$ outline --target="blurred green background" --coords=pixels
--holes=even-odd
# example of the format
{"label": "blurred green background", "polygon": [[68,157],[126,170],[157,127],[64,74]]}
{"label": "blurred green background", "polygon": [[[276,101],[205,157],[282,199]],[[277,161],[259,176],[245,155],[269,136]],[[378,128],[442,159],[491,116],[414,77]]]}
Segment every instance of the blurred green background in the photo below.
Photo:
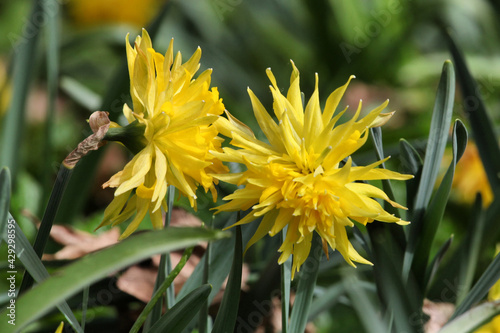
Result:
{"label": "blurred green background", "polygon": [[[288,0],[220,0],[162,1],[66,0],[54,1],[37,21],[29,21],[33,0],[1,0],[0,6],[0,128],[4,129],[7,109],[12,91],[13,65],[20,46],[32,37],[35,28],[42,28],[38,43],[30,59],[30,83],[21,138],[15,144],[16,156],[13,187],[12,212],[28,236],[33,237],[36,229],[33,222],[40,219],[60,162],[90,131],[86,122],[91,112],[106,104],[112,118],[119,121],[123,103],[128,102],[128,75],[125,65],[125,36],[129,32],[133,38],[157,16],[158,29],[152,41],[157,52],[165,52],[171,37],[175,40],[174,47],[187,59],[199,45],[202,49],[201,70],[213,67],[212,86],[217,86],[227,109],[253,129],[257,130],[246,88],[250,87],[270,112],[272,101],[265,69],[271,67],[282,89],[287,90],[291,71],[290,58],[301,71],[301,87],[308,99],[314,87],[314,73],[319,73],[319,90],[322,103],[335,88],[345,83],[350,75],[356,75],[341,104],[353,111],[362,98],[365,112],[390,98],[389,111],[396,110],[396,114],[384,128],[384,145],[388,155],[397,155],[398,140],[404,137],[418,148],[425,148],[437,84],[443,62],[450,57],[440,29],[450,29],[465,54],[494,122],[499,121],[500,55],[499,23],[500,7],[496,1],[430,0]],[[84,164],[78,167],[56,221],[90,231],[96,227],[113,195],[112,190],[101,190],[100,185],[123,167],[128,157],[127,152],[117,145],[110,145],[104,154],[93,153]],[[327,314],[320,315],[315,322],[318,332],[351,332],[361,330],[353,310],[339,299],[340,304]],[[458,199],[464,196],[454,192],[436,242],[439,246],[453,233],[458,239],[465,232],[469,203]],[[51,34],[46,27],[49,17],[56,17],[59,33],[57,96],[54,109],[47,105],[47,52]],[[372,162],[375,158],[369,142],[356,157],[360,164]],[[461,102],[457,97],[454,118],[463,118]],[[47,133],[47,109],[55,110]],[[319,280],[328,282],[332,275],[327,268]],[[487,264],[493,253],[485,253],[481,255]],[[48,139],[52,148],[48,151],[43,148]]]}

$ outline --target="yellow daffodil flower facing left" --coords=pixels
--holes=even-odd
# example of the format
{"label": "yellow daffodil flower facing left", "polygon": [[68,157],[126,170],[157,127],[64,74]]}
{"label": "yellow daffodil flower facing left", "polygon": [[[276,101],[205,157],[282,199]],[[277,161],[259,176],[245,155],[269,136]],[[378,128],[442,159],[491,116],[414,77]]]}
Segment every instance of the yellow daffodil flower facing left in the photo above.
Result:
{"label": "yellow daffodil flower facing left", "polygon": [[[200,66],[201,50],[198,48],[191,58],[183,64],[180,52],[174,57],[172,40],[165,55],[155,52],[147,32],[143,30],[142,37],[136,37],[134,48],[127,42],[127,58],[131,87],[130,92],[133,104],[133,110],[125,104],[123,111],[129,123],[126,127],[120,128],[123,132],[119,140],[135,154],[132,160],[119,172],[102,186],[116,188],[114,199],[105,211],[103,220],[99,227],[110,224],[117,225],[136,215],[121,237],[122,239],[134,232],[149,211],[154,228],[161,228],[163,224],[161,207],[167,208],[165,198],[168,185],[173,185],[183,194],[189,198],[191,206],[196,208],[196,188],[201,185],[205,191],[210,190],[215,200],[217,195],[212,174],[227,172],[227,168],[209,152],[221,150],[222,139],[218,137],[218,131],[212,124],[224,110],[224,106],[216,88],[210,89],[211,70],[206,70],[195,79],[194,76]],[[118,124],[112,124],[108,134],[117,128]]]}
{"label": "yellow daffodil flower facing left", "polygon": [[230,183],[244,186],[223,199],[231,201],[218,207],[218,211],[253,210],[234,225],[245,224],[262,217],[259,227],[249,242],[247,248],[267,234],[274,236],[288,225],[286,236],[280,249],[280,265],[293,255],[292,278],[309,255],[313,233],[317,232],[321,237],[325,251],[328,246],[339,251],[347,262],[354,266],[354,262],[371,264],[354,249],[347,236],[346,227],[353,226],[352,220],[365,224],[374,221],[392,222],[403,225],[408,223],[386,212],[374,198],[385,200],[395,207],[405,208],[392,200],[381,190],[362,181],[382,179],[406,180],[413,177],[377,167],[387,159],[365,166],[354,166],[350,156],[366,142],[370,128],[383,125],[393,114],[381,114],[387,102],[360,119],[361,101],[353,119],[336,126],[337,121],[346,110],[334,116],[334,112],[350,81],[333,92],[328,98],[323,113],[320,108],[317,75],[315,89],[304,110],[299,83],[299,72],[292,61],[293,70],[290,81],[290,87],[286,96],[282,94],[270,69],[266,72],[272,84],[270,88],[274,99],[273,109],[278,122],[276,123],[250,89],[248,90],[256,118],[269,143],[258,140],[249,128],[228,114],[228,119],[221,118],[215,123],[221,133],[232,139],[231,144],[241,149],[223,148],[223,152],[212,152],[215,156],[224,161],[239,163],[246,167],[246,171],[237,174],[215,175],[217,179]]}

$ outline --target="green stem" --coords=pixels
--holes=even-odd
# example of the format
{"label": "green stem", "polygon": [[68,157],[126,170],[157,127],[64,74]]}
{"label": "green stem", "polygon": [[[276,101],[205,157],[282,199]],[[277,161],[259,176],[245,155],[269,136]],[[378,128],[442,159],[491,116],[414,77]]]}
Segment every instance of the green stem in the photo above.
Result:
{"label": "green stem", "polygon": [[[72,173],[72,169],[67,168],[63,163],[60,168],[51,194],[34,243],[33,248],[38,257],[41,258],[51,231],[52,225],[64,192]],[[20,289],[20,294],[29,289],[33,284],[33,279],[29,273],[25,272]]]}

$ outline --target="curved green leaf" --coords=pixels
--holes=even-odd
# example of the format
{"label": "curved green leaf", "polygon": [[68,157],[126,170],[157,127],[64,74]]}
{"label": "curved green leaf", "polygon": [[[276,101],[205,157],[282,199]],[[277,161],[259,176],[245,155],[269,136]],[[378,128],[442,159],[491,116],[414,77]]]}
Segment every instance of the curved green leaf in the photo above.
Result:
{"label": "curved green leaf", "polygon": [[464,313],[458,317],[453,320],[449,321],[438,333],[468,333],[474,331],[486,323],[494,317],[500,314],[500,300],[495,302],[490,302],[482,304]]}
{"label": "curved green leaf", "polygon": [[296,293],[294,305],[292,309],[289,328],[290,332],[304,332],[306,327],[314,291],[316,286],[317,278],[320,262],[322,255],[322,244],[321,237],[315,233],[312,240],[311,253],[301,268],[300,277]]}
{"label": "curved green leaf", "polygon": [[498,194],[500,190],[500,148],[498,144],[498,138],[495,133],[494,123],[490,118],[487,112],[476,82],[470,73],[464,58],[453,39],[447,32],[446,35],[449,47],[455,63],[458,77],[464,101],[463,106],[471,126],[472,131],[478,150],[480,156],[493,191]]}
{"label": "curved green leaf", "polygon": [[456,309],[450,320],[455,318],[461,315],[470,309],[474,304],[478,302],[485,297],[489,290],[500,278],[500,255],[496,255],[494,259],[490,264],[477,282],[471,290],[467,295],[463,301]]}
{"label": "curved green leaf", "polygon": [[[214,240],[229,236],[226,232],[211,230],[207,230],[203,228],[169,228],[161,230],[143,233],[131,237],[113,246],[98,252],[90,254],[60,270],[50,278],[46,280],[27,292],[17,300],[16,324],[20,329],[49,311],[57,304],[63,301],[88,285],[104,277],[113,272],[154,254],[168,252],[194,245],[201,241]],[[7,321],[0,321],[0,332],[6,330]],[[5,310],[0,313],[0,316],[5,316]]]}
{"label": "curved green leaf", "polygon": [[438,86],[431,124],[421,176],[411,216],[411,221],[409,237],[403,265],[403,276],[407,278],[409,274],[412,265],[418,239],[421,238],[422,226],[422,219],[431,197],[437,177],[448,136],[453,109],[453,105],[455,94],[455,75],[452,62],[448,60],[444,63],[440,81]]}
{"label": "curved green leaf", "polygon": [[161,333],[165,332],[172,333],[181,333],[186,326],[190,323],[210,294],[212,286],[208,284],[205,284],[192,291],[178,302],[159,319],[151,328],[147,333]]}
{"label": "curved green leaf", "polygon": [[413,269],[414,275],[417,279],[423,290],[425,290],[428,283],[425,279],[430,252],[438,228],[442,219],[448,200],[454,176],[456,164],[462,156],[466,147],[468,138],[466,129],[463,123],[459,119],[454,123],[452,139],[453,145],[453,157],[449,167],[437,191],[433,197],[425,212],[422,222],[422,230],[417,242],[413,264]]}
{"label": "curved green leaf", "polygon": [[234,251],[233,261],[226,288],[223,297],[220,308],[214,323],[212,331],[214,333],[230,333],[234,331],[235,326],[238,313],[238,309],[240,294],[242,274],[243,252],[241,226],[236,226],[236,235]]}

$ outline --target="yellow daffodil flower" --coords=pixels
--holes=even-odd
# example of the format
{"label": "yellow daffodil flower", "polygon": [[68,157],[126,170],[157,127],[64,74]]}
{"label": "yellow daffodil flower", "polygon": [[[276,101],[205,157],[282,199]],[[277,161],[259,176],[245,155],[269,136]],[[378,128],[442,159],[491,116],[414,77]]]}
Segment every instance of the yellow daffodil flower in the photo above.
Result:
{"label": "yellow daffodil flower", "polygon": [[393,114],[381,114],[387,102],[360,119],[361,103],[352,119],[340,125],[335,126],[345,110],[334,116],[335,111],[351,79],[343,86],[334,91],[327,100],[324,112],[320,107],[317,74],[315,90],[304,110],[299,83],[299,72],[292,61],[293,70],[290,81],[290,87],[286,96],[282,94],[270,69],[266,72],[272,84],[270,88],[274,99],[273,109],[278,122],[276,123],[252,91],[248,90],[256,119],[269,142],[263,142],[256,138],[251,130],[228,113],[228,119],[221,118],[215,123],[222,135],[232,138],[231,144],[241,149],[223,148],[223,152],[212,152],[215,156],[224,161],[238,163],[246,166],[246,171],[234,174],[220,174],[213,177],[226,182],[244,186],[223,199],[231,201],[218,207],[218,211],[232,211],[252,209],[250,213],[234,225],[246,224],[262,217],[259,227],[249,242],[247,248],[267,234],[274,236],[287,225],[288,229],[283,243],[279,249],[280,254],[279,263],[283,263],[293,254],[292,278],[309,255],[314,230],[321,236],[325,251],[328,246],[339,251],[347,262],[354,266],[354,262],[371,264],[354,249],[347,236],[346,227],[353,226],[352,220],[365,224],[374,221],[392,222],[403,225],[408,223],[386,212],[374,198],[385,200],[395,207],[405,208],[392,200],[381,190],[363,181],[382,179],[406,180],[413,177],[377,167],[387,159],[365,166],[354,166],[350,156],[366,142],[370,128],[383,125]]}
{"label": "yellow daffodil flower", "polygon": [[115,0],[69,0],[67,5],[71,17],[75,23],[81,26],[93,26],[107,24],[128,23],[140,27],[146,25],[153,17],[157,12],[161,4],[162,0],[131,0],[127,1]]}
{"label": "yellow daffodil flower", "polygon": [[[129,44],[127,35],[127,56],[131,87],[130,91],[133,104],[133,110],[125,103],[123,111],[129,123],[125,129],[129,128],[131,133],[140,132],[138,136],[120,140],[135,153],[133,159],[119,172],[102,186],[116,188],[114,199],[105,211],[103,220],[99,227],[110,224],[115,225],[125,221],[135,214],[134,218],[122,235],[121,240],[134,232],[149,211],[154,229],[163,227],[161,207],[167,208],[165,198],[168,185],[173,185],[183,194],[189,198],[191,206],[196,208],[196,189],[200,184],[206,192],[210,190],[215,200],[217,195],[212,174],[226,172],[227,168],[209,152],[220,151],[222,139],[218,137],[218,131],[212,124],[225,109],[216,87],[210,90],[211,70],[206,70],[195,79],[194,76],[200,66],[201,49],[199,47],[191,58],[183,64],[181,54],[173,55],[173,40],[164,56],[154,50],[149,36],[144,29],[141,37],[136,38],[134,48]],[[112,128],[119,126],[113,123]]]}
{"label": "yellow daffodil flower", "polygon": [[465,151],[456,168],[452,186],[457,190],[456,193],[458,197],[461,201],[470,203],[474,202],[477,192],[481,193],[484,207],[488,207],[494,199],[493,193],[476,146],[473,142],[469,142]]}

